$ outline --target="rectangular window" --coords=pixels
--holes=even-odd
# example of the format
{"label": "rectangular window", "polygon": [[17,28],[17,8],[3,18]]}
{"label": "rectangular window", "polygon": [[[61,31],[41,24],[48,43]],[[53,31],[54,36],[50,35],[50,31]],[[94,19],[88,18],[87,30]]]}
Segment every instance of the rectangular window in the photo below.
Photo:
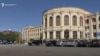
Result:
{"label": "rectangular window", "polygon": [[96,32],[93,33],[94,37],[96,37]]}
{"label": "rectangular window", "polygon": [[60,31],[56,31],[56,39],[60,39],[61,36],[60,33],[61,35]]}
{"label": "rectangular window", "polygon": [[100,23],[99,25],[99,30],[100,28]]}
{"label": "rectangular window", "polygon": [[84,32],[80,31],[80,38],[83,38],[83,33]]}
{"label": "rectangular window", "polygon": [[96,22],[96,18],[91,19],[94,21],[92,22]]}
{"label": "rectangular window", "polygon": [[45,32],[45,39],[47,39],[47,32]]}
{"label": "rectangular window", "polygon": [[88,18],[86,21],[85,19],[86,24],[90,23],[89,22]]}
{"label": "rectangular window", "polygon": [[100,22],[100,18],[99,16],[99,20]]}
{"label": "rectangular window", "polygon": [[73,31],[73,39],[77,39],[77,31]]}
{"label": "rectangular window", "polygon": [[50,39],[53,39],[53,32],[50,32]]}
{"label": "rectangular window", "polygon": [[93,25],[93,29],[96,29],[96,25]]}
{"label": "rectangular window", "polygon": [[47,27],[47,18],[45,18],[45,27]]}

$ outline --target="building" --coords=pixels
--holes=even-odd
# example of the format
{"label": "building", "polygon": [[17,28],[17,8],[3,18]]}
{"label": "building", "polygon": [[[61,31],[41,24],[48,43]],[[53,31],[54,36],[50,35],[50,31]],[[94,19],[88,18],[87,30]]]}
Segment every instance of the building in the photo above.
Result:
{"label": "building", "polygon": [[86,28],[85,26],[86,31],[87,35],[86,33],[86,37],[88,37],[88,39],[95,39],[99,38],[100,40],[100,13],[96,12],[98,13],[92,13],[92,14],[87,16],[86,23]]}
{"label": "building", "polygon": [[92,39],[97,38],[96,35],[97,32],[100,32],[100,14],[98,13],[95,14],[81,8],[73,7],[57,7],[59,8],[55,8],[49,9],[45,11],[44,11],[42,15],[43,15],[43,20],[42,18],[43,24],[43,39]]}
{"label": "building", "polygon": [[22,31],[22,40],[26,41],[27,42],[31,40],[29,39],[33,39],[36,40],[40,39],[42,31],[41,32],[42,28],[41,26],[27,26],[23,28]]}
{"label": "building", "polygon": [[93,13],[88,11],[81,8],[75,7],[59,7],[50,9],[44,11],[42,15],[43,19],[42,17],[42,26],[37,27],[33,26],[28,26],[23,28],[22,31],[22,40],[30,41],[28,40],[32,39],[40,39],[42,38],[43,40],[52,39],[95,39],[100,38],[100,13],[96,12],[98,13]]}

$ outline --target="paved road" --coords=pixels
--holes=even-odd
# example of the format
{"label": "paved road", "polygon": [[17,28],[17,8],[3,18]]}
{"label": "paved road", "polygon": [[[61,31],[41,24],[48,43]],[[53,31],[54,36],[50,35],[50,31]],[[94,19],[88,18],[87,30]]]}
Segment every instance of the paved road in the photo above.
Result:
{"label": "paved road", "polygon": [[20,45],[0,45],[0,56],[100,56],[100,48],[92,48],[84,47],[86,48],[80,47],[52,47],[38,46],[34,46]]}

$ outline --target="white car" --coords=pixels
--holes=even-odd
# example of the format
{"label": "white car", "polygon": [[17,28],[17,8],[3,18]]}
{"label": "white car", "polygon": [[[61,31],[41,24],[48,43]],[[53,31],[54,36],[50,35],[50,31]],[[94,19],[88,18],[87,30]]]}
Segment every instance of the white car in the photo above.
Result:
{"label": "white car", "polygon": [[70,39],[72,40],[67,40],[67,44],[66,42],[67,46],[72,46],[76,47],[78,43],[79,40],[75,39]]}
{"label": "white car", "polygon": [[78,44],[79,40],[77,39],[71,39],[67,40],[60,40],[56,42],[56,45],[59,46],[72,46],[76,47]]}
{"label": "white car", "polygon": [[56,45],[59,46],[66,46],[67,45],[67,41],[65,40],[60,40],[56,42]]}

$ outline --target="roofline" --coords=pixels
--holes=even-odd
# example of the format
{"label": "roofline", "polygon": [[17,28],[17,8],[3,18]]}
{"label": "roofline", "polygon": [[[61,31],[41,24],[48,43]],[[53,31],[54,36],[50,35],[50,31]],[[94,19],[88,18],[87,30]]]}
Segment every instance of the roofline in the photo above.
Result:
{"label": "roofline", "polygon": [[61,7],[57,7],[46,9],[42,14],[42,15],[49,10],[51,10],[57,8],[65,8],[63,7],[68,8],[68,7],[71,8],[77,8],[81,9],[85,11],[87,11],[91,13],[93,13],[89,11],[79,7],[67,6],[63,6]]}

